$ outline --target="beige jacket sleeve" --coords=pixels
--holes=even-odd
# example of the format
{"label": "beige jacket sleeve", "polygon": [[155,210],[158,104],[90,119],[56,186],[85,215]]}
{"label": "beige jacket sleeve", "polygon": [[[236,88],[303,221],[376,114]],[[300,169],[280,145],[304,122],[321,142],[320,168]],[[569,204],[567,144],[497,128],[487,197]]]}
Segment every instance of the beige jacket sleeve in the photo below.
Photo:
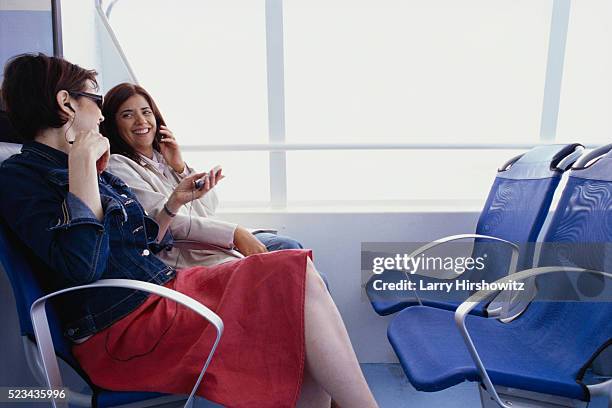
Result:
{"label": "beige jacket sleeve", "polygon": [[[206,200],[198,200],[182,206],[170,226],[170,230],[175,240],[191,240],[215,245],[225,248],[232,248],[234,235],[237,224],[218,220],[210,216],[217,206],[218,200],[214,190],[206,194],[203,198],[212,195]],[[115,154],[111,156],[107,170],[121,179],[126,183],[137,197],[144,209],[154,218],[163,210],[163,206],[173,191],[177,183],[167,179],[147,166],[143,166],[124,156]]]}

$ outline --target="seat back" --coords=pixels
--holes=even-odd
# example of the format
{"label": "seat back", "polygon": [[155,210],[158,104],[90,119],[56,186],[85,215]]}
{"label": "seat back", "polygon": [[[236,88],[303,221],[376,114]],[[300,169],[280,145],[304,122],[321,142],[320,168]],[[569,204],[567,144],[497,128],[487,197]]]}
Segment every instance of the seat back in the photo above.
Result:
{"label": "seat back", "polygon": [[[612,272],[612,145],[608,145],[581,160],[570,173],[567,183],[545,237],[539,264],[543,266],[565,266]],[[555,330],[550,331],[558,334],[564,326],[566,335],[572,338],[572,343],[581,344],[579,355],[575,352],[565,358],[581,362],[584,369],[576,373],[576,378],[581,379],[585,369],[606,346],[612,343],[612,280],[594,274],[582,273],[554,273],[540,276],[536,282],[538,293],[537,300],[531,304],[520,324],[531,326],[534,330],[553,325]],[[550,339],[552,346],[562,339]]]}
{"label": "seat back", "polygon": [[[44,281],[44,276],[50,274],[49,269],[26,248],[9,228],[4,221],[0,219],[0,262],[11,283],[14,295],[20,323],[21,335],[34,339],[34,333],[30,316],[30,308],[33,302],[44,295],[45,291],[40,282]],[[55,349],[58,356],[75,368],[79,367],[71,352],[71,344],[63,335],[62,326],[51,304],[47,308],[47,315]]]}
{"label": "seat back", "polygon": [[[563,265],[612,272],[612,145],[608,145],[582,159],[570,173],[568,180],[544,240],[545,244],[540,257],[540,266],[550,266]],[[544,282],[554,278],[555,285],[538,284],[540,292],[549,299],[589,300],[595,293],[586,289],[596,289],[585,286],[587,277],[578,278],[581,282],[576,281],[568,275],[557,275],[540,280]],[[603,285],[605,281],[598,279]]]}
{"label": "seat back", "polygon": [[[521,247],[518,265],[518,271],[532,266],[534,249],[532,243],[536,242],[548,214],[555,191],[565,170],[571,166],[582,152],[583,148],[580,144],[570,144],[566,145],[556,145],[538,146],[523,154],[512,159],[500,167],[478,221],[475,234],[489,235],[515,243]],[[493,281],[507,274],[511,252],[508,246],[501,244],[493,244],[489,241],[476,239],[472,257],[476,258],[488,253],[488,260],[483,271],[475,271],[471,279]]]}
{"label": "seat back", "polygon": [[[477,224],[476,233],[504,239],[523,246],[518,267],[530,267],[533,257],[533,245],[527,244],[536,241],[548,213],[556,189],[564,172],[582,153],[583,147],[578,144],[538,146],[523,154],[513,158],[501,166],[494,181]],[[483,279],[492,281],[507,274],[511,255],[511,248],[506,244],[493,243],[489,240],[475,240],[472,255],[474,259],[481,257],[486,253],[488,259],[482,271],[473,270],[465,273],[470,275],[470,280],[477,281]],[[406,298],[405,294],[394,291],[378,291],[373,288],[373,282],[380,279],[390,283],[399,282],[405,278],[404,272],[389,270],[380,275],[372,276],[366,284],[366,292],[375,311],[381,315],[390,314],[419,303],[418,299]],[[420,300],[428,305],[441,308],[455,309],[461,301],[456,294],[454,298],[431,299],[430,293],[421,293]]]}
{"label": "seat back", "polygon": [[[30,308],[33,302],[45,294],[44,281],[45,276],[50,276],[50,269],[28,249],[9,228],[4,220],[0,219],[0,262],[11,283],[15,299],[20,325],[21,335],[34,339],[34,333],[30,316]],[[80,370],[71,353],[71,344],[63,335],[60,322],[53,308],[53,302],[47,308],[50,329],[57,355],[76,369]],[[11,155],[19,153],[22,145],[17,144],[0,142],[0,164]]]}

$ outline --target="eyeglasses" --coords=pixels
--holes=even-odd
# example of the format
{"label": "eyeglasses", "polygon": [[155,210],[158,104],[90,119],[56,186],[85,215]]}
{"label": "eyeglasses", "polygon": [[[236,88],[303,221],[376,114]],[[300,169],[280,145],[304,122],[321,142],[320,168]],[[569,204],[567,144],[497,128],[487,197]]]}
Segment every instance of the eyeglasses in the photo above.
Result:
{"label": "eyeglasses", "polygon": [[101,95],[85,92],[75,91],[71,91],[73,92],[69,92],[69,94],[75,96],[73,95],[79,96],[86,97],[92,100],[96,103],[100,110],[102,110],[104,99],[103,101],[103,96]]}

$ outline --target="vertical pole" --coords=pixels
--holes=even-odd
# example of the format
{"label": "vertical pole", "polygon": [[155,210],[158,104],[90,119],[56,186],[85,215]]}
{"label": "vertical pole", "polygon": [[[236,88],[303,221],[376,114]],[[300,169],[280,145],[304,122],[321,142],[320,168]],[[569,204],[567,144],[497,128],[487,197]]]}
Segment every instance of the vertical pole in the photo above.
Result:
{"label": "vertical pole", "polygon": [[51,4],[52,14],[53,43],[53,50],[54,56],[62,58],[63,56],[62,26],[61,13],[61,6],[59,0],[52,0]]}
{"label": "vertical pole", "polygon": [[569,21],[571,0],[554,0],[553,5],[546,72],[545,85],[541,120],[540,141],[544,143],[549,143],[555,141],[558,120],[565,51]]}
{"label": "vertical pole", "polygon": [[[266,0],[266,34],[267,68],[269,143],[285,143],[285,109],[284,86],[284,59],[283,36],[283,19],[282,0]],[[287,197],[286,151],[278,151],[269,153],[270,157],[270,198],[272,207],[286,207]]]}

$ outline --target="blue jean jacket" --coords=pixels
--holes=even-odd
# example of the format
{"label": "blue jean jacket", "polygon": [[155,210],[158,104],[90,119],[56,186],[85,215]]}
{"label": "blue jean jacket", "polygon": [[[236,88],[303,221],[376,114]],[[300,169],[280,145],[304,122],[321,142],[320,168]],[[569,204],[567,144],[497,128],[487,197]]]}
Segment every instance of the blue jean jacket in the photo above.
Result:
{"label": "blue jean jacket", "polygon": [[[104,172],[99,176],[99,187],[104,214],[102,221],[98,221],[90,208],[68,190],[68,155],[41,143],[33,142],[24,144],[22,153],[6,160],[0,168],[0,216],[18,236],[50,269],[38,278],[48,291],[90,283],[101,279],[124,278],[162,284],[175,277],[175,272],[153,254],[170,246],[173,239],[168,232],[161,243],[157,244],[158,225],[145,212],[126,184],[110,173]],[[101,288],[75,292],[64,295],[56,305],[67,337],[76,340],[100,331],[131,312],[149,296],[143,292],[127,289]]]}

